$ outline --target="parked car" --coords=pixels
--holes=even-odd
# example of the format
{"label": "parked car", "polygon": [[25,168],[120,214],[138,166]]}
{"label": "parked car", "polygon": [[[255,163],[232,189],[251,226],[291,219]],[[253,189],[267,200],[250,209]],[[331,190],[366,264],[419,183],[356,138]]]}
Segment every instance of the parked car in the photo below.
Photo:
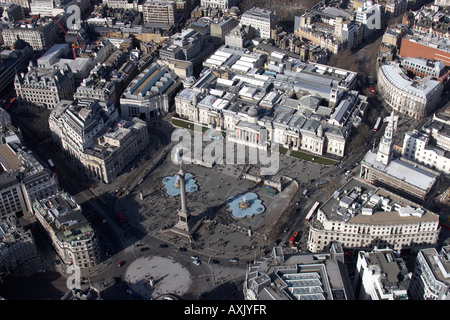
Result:
{"label": "parked car", "polygon": [[193,264],[198,265],[202,264],[201,263],[199,260],[195,260],[194,259]]}
{"label": "parked car", "polygon": [[118,263],[118,267],[122,267],[125,263],[125,261],[121,261]]}
{"label": "parked car", "polygon": [[239,261],[239,259],[237,258],[231,258],[230,261],[231,262],[235,263]]}

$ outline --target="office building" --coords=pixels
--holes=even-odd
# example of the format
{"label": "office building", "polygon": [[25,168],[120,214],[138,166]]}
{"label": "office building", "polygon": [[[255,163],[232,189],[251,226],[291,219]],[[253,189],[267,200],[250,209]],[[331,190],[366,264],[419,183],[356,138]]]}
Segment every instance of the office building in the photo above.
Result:
{"label": "office building", "polygon": [[164,115],[171,111],[170,104],[181,84],[177,75],[166,66],[162,66],[154,62],[146,69],[141,72],[127,87],[120,98],[121,114],[124,117],[137,117],[143,119],[149,119],[157,115]]}
{"label": "office building", "polygon": [[[3,41],[6,46],[12,46],[19,39],[23,40],[29,44],[35,50],[40,50],[44,51],[49,49],[56,41],[61,30],[57,24],[53,19],[49,20],[40,19],[40,20],[34,19],[30,21],[23,21],[14,23],[8,28],[3,29],[2,32]],[[63,19],[59,18],[60,23],[62,23]]]}
{"label": "office building", "polygon": [[59,189],[57,178],[54,173],[35,158],[33,154],[22,147],[15,144],[1,144],[0,147],[1,182],[0,216],[5,216],[9,214],[15,214],[19,216],[32,212],[31,205],[33,201],[42,199],[56,193]]}
{"label": "office building", "polygon": [[4,90],[6,87],[14,82],[14,77],[16,73],[20,73],[26,71],[26,67],[32,54],[33,50],[30,45],[26,45],[21,49],[9,50],[5,50],[1,51],[0,56],[0,92]]}
{"label": "office building", "polygon": [[94,144],[84,150],[82,164],[88,177],[95,180],[101,181],[105,183],[111,183],[125,168],[129,164],[130,164],[149,143],[149,139],[147,125],[143,120],[137,118],[133,118],[129,120],[122,119],[112,126],[105,132],[96,136]]}
{"label": "office building", "polygon": [[246,300],[298,300],[302,301],[337,300],[354,300],[353,292],[350,283],[344,262],[344,253],[342,247],[339,243],[334,243],[328,252],[291,254],[285,256],[283,247],[273,247],[271,256],[257,259],[250,264],[248,266],[244,283],[244,296]]}
{"label": "office building", "polygon": [[352,178],[344,185],[336,190],[334,194],[319,207],[317,214],[310,222],[307,246],[311,252],[321,252],[334,241],[340,242],[344,248],[356,250],[371,250],[376,247],[380,249],[389,248],[397,251],[404,250],[416,251],[436,244],[440,233],[439,216],[418,204],[380,187],[370,184],[356,178]]}
{"label": "office building", "polygon": [[243,24],[238,24],[227,34],[225,35],[224,44],[232,48],[245,48],[249,43],[249,42],[253,37],[253,32],[251,31],[251,27],[242,25]]}
{"label": "office building", "polygon": [[72,70],[65,64],[60,70],[57,66],[50,68],[40,68],[35,66],[30,63],[27,74],[16,74],[14,82],[14,86],[18,100],[22,103],[31,106],[43,107],[49,109],[53,109],[62,100],[73,99],[75,88]]}
{"label": "office building", "polygon": [[277,18],[273,12],[269,10],[260,8],[253,7],[242,14],[240,21],[241,25],[250,26],[254,29],[254,33],[255,37],[259,37],[265,39],[271,39],[271,31],[275,26],[277,22]]}
{"label": "office building", "polygon": [[36,218],[47,233],[56,252],[65,265],[73,265],[80,268],[86,268],[94,266],[100,262],[101,257],[100,246],[95,231],[84,216],[81,208],[70,195],[64,192],[59,193],[39,201],[33,202],[33,211]]}
{"label": "office building", "polygon": [[410,300],[449,300],[450,288],[450,246],[443,246],[439,253],[436,248],[426,248],[419,251],[416,260],[415,267],[409,288],[408,293]]}
{"label": "office building", "polygon": [[203,44],[203,37],[198,31],[189,28],[180,33],[175,34],[171,36],[170,41],[161,48],[159,53],[160,59],[164,60],[173,59],[191,61],[201,53]]}
{"label": "office building", "polygon": [[217,45],[221,45],[224,43],[226,35],[230,33],[230,32],[239,22],[231,17],[225,18],[221,17],[223,18],[215,19],[211,20],[210,25],[209,23],[210,29],[210,34],[212,43],[213,42]]}
{"label": "office building", "polygon": [[176,6],[175,1],[161,1],[147,0],[142,6],[143,20],[144,24],[150,23],[154,24],[158,24],[170,26],[171,25],[175,25],[177,21],[176,18]]}
{"label": "office building", "polygon": [[444,71],[445,65],[442,61],[436,61],[419,58],[408,57],[401,61],[401,66],[408,71],[412,72],[415,76],[420,77],[425,77],[430,76],[437,79],[442,76]]}
{"label": "office building", "polygon": [[416,79],[412,80],[405,75],[397,63],[391,63],[380,66],[377,73],[378,89],[384,102],[390,107],[397,112],[418,120],[422,119],[428,115],[437,105],[441,98],[443,87],[441,83],[428,77],[421,79]]}
{"label": "office building", "polygon": [[30,230],[25,230],[20,224],[16,216],[12,214],[6,216],[0,217],[0,274],[0,283],[3,283],[4,277],[10,274],[14,274],[18,269],[31,262],[39,258],[37,248],[33,237]]}
{"label": "office building", "polygon": [[362,251],[358,252],[356,266],[357,270],[354,281],[357,282],[357,300],[408,300],[408,296],[407,292],[410,281],[411,275],[407,269],[405,261],[393,250],[387,248],[385,249],[375,249],[370,252]]}
{"label": "office building", "polygon": [[59,103],[57,107],[53,109],[49,117],[49,128],[52,134],[53,139],[70,157],[77,160],[80,165],[82,165],[83,157],[83,152],[94,144],[95,137],[106,127],[113,125],[118,119],[118,111],[111,103],[94,100],[85,99],[70,101],[66,100]]}
{"label": "office building", "polygon": [[238,0],[200,0],[200,6],[203,7],[213,8],[220,9],[229,9],[232,7],[237,5],[238,4]]}
{"label": "office building", "polygon": [[427,59],[431,60],[442,61],[446,66],[450,66],[450,46],[449,39],[444,37],[431,34],[422,34],[416,31],[415,34],[406,36],[402,38],[401,42],[399,55],[405,58],[410,57]]}
{"label": "office building", "polygon": [[430,142],[430,135],[424,132],[415,130],[406,132],[403,143],[402,156],[406,158],[429,167],[435,170],[440,171],[446,174],[450,174],[450,159],[448,151],[433,146]]}
{"label": "office building", "polygon": [[381,5],[374,3],[371,1],[365,1],[363,5],[356,10],[355,21],[363,26],[363,38],[366,39],[372,36],[376,32],[382,28],[384,23],[385,22],[381,20],[384,18],[384,14],[382,14],[382,9]]}

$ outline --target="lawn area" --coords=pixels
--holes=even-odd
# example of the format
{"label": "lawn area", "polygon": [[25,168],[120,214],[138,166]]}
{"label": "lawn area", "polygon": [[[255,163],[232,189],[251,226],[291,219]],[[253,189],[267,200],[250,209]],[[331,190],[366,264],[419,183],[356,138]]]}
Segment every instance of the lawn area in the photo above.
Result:
{"label": "lawn area", "polygon": [[294,157],[324,165],[332,165],[336,162],[335,161],[317,156],[312,155],[298,151],[294,150],[290,152],[290,155]]}
{"label": "lawn area", "polygon": [[[172,117],[172,121],[171,119],[173,125],[178,127],[185,128],[190,130],[194,130],[194,124],[178,119],[173,119]],[[210,128],[204,127],[202,125],[202,131],[203,133],[209,129]]]}
{"label": "lawn area", "polygon": [[279,153],[283,155],[287,153],[288,149],[284,147],[280,146],[279,147]]}

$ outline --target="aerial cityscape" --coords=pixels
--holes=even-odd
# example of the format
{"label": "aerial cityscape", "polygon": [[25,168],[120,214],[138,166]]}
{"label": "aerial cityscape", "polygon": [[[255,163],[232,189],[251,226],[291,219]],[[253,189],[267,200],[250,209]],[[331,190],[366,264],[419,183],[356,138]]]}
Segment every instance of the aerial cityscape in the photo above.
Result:
{"label": "aerial cityscape", "polygon": [[174,300],[195,302],[184,310],[184,315],[207,314],[213,317],[224,311],[211,307],[198,309],[202,301],[262,301],[246,309],[233,304],[227,314],[267,314],[264,301],[291,300],[450,300],[450,0],[50,0],[0,0],[0,300]]}

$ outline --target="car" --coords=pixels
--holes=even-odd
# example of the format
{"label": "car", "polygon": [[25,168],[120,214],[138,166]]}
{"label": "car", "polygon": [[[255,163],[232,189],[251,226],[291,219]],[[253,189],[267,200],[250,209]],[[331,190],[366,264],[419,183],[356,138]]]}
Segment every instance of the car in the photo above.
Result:
{"label": "car", "polygon": [[231,262],[235,263],[239,261],[239,259],[237,258],[231,258],[230,261]]}
{"label": "car", "polygon": [[118,267],[122,267],[125,263],[125,261],[121,261],[118,263]]}
{"label": "car", "polygon": [[200,258],[197,256],[193,256],[195,255],[191,256],[192,259],[197,260]]}
{"label": "car", "polygon": [[185,247],[181,247],[180,246],[179,251],[184,252],[188,251],[187,250]]}
{"label": "car", "polygon": [[217,260],[211,260],[210,262],[213,264],[219,264],[219,261]]}
{"label": "car", "polygon": [[144,247],[139,250],[141,251],[143,251],[141,252],[146,251],[150,249],[148,247]]}
{"label": "car", "polygon": [[159,247],[162,248],[167,248],[168,246],[168,244],[160,244]]}
{"label": "car", "polygon": [[202,264],[201,263],[199,260],[195,260],[194,259],[193,264],[198,265]]}

